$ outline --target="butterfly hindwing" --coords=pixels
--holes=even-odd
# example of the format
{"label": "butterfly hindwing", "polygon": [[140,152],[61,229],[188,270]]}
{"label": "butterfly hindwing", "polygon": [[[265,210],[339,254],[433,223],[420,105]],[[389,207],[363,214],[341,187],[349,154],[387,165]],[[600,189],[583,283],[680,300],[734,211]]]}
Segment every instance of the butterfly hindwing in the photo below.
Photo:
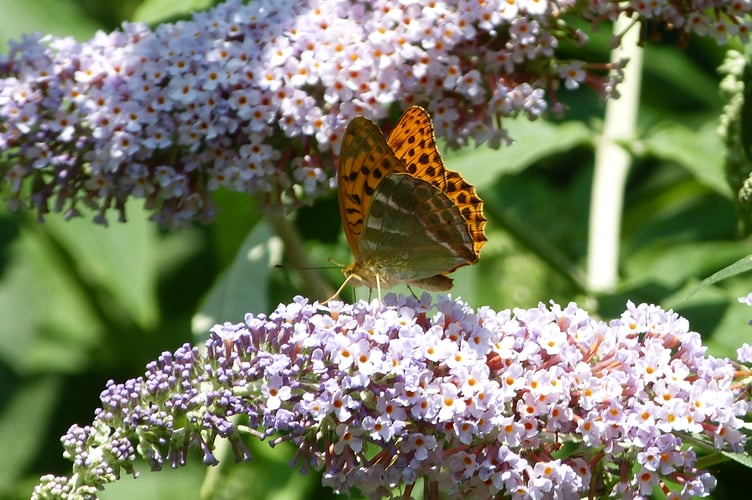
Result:
{"label": "butterfly hindwing", "polygon": [[475,256],[479,256],[481,248],[487,240],[484,229],[486,222],[483,212],[483,202],[476,192],[475,188],[466,181],[457,171],[446,170],[446,184],[444,192],[454,203],[457,207],[466,223],[473,239],[474,243],[473,247]]}
{"label": "butterfly hindwing", "polygon": [[486,220],[483,214],[483,203],[474,188],[457,172],[446,169],[441,155],[436,144],[434,129],[431,119],[425,109],[419,106],[413,106],[404,112],[398,123],[389,135],[388,144],[397,158],[403,161],[408,174],[431,183],[442,191],[459,206],[464,219],[466,220],[475,239],[474,251],[477,256],[486,241],[484,229]]}
{"label": "butterfly hindwing", "polygon": [[451,272],[459,266],[478,261],[474,251],[472,236],[453,201],[434,186],[407,174],[392,174],[383,179],[373,197],[360,242],[361,257],[366,261],[386,263],[395,277],[406,282]]}

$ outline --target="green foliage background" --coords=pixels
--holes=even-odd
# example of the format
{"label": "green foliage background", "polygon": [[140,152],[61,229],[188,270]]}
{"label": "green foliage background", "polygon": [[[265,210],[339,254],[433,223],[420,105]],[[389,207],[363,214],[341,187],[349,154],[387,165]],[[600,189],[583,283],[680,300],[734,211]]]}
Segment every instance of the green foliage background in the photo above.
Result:
{"label": "green foliage background", "polygon": [[[735,300],[750,291],[749,276],[741,275],[688,295],[701,279],[749,254],[749,241],[739,238],[735,198],[723,175],[724,149],[716,131],[721,108],[716,67],[722,62],[724,50],[708,40],[693,40],[683,51],[666,39],[646,43],[638,138],[628,146],[635,156],[625,198],[621,246],[621,281],[617,291],[594,297],[581,284],[587,249],[587,227],[594,144],[604,106],[589,90],[559,93],[570,109],[564,118],[545,121],[508,120],[503,123],[517,143],[500,151],[473,148],[444,154],[448,166],[463,173],[485,200],[488,240],[479,264],[456,271],[454,293],[476,307],[534,307],[541,301],[576,302],[606,319],[621,313],[627,300],[656,303],[685,315],[714,355],[734,357],[734,349],[752,337],[748,322],[752,312]],[[10,214],[0,205],[0,471],[0,498],[27,498],[42,473],[69,474],[58,439],[72,423],[89,423],[107,379],[123,380],[142,375],[145,363],[185,342],[198,341],[214,321],[242,321],[244,312],[268,312],[278,303],[308,292],[295,270],[269,269],[280,248],[252,199],[240,193],[214,193],[221,214],[212,224],[167,232],[155,226],[137,203],[131,203],[127,224],[112,222],[106,230],[84,219],[66,222],[54,214],[40,225],[30,213]],[[33,30],[87,40],[96,29],[114,30],[122,19],[155,22],[174,19],[210,5],[209,1],[0,0],[0,53],[7,50],[6,42]],[[331,498],[315,474],[300,475],[288,463],[294,450],[284,446],[272,450],[265,444],[251,444],[254,462],[233,467],[228,456],[210,475],[212,498]],[[328,258],[345,263],[352,259],[341,231],[335,193],[293,215],[310,261],[326,267]],[[196,454],[186,468],[152,473],[143,465],[140,479],[125,478],[103,491],[101,498],[197,498],[207,471]],[[714,471],[720,480],[714,498],[731,497],[742,472],[728,464]],[[586,57],[608,60],[608,35],[596,32],[597,49]],[[333,288],[343,279],[338,269],[323,271]]]}

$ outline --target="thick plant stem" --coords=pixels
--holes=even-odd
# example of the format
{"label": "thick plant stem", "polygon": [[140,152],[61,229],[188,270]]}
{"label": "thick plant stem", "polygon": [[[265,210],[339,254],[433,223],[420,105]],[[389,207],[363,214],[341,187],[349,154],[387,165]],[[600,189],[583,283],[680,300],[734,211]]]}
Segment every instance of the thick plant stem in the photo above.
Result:
{"label": "thick plant stem", "polygon": [[621,221],[626,180],[631,160],[630,154],[621,144],[633,138],[639,101],[642,63],[642,49],[638,46],[640,26],[629,17],[622,15],[615,22],[614,31],[617,35],[624,34],[621,43],[612,52],[612,62],[628,59],[623,83],[620,89],[621,97],[607,102],[603,131],[595,150],[595,167],[590,209],[587,278],[588,289],[592,292],[606,292],[614,289],[617,283]]}

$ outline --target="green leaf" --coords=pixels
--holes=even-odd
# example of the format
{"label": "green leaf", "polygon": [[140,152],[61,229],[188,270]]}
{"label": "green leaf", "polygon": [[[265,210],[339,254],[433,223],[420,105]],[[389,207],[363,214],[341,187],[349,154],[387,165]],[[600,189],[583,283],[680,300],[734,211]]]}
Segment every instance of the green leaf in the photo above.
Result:
{"label": "green leaf", "polygon": [[213,0],[144,0],[134,12],[133,16],[134,20],[149,23],[157,23],[179,17],[187,17],[192,13],[196,11],[205,10],[213,4]]}
{"label": "green leaf", "polygon": [[135,478],[128,474],[123,474],[121,479],[105,486],[104,491],[98,492],[97,497],[101,500],[163,499],[168,500],[184,500],[201,498],[198,493],[201,487],[201,483],[207,471],[207,467],[201,464],[199,457],[191,456],[186,465],[176,468],[166,467],[158,472],[150,472],[146,463],[138,463],[137,468],[140,472],[139,477]]}
{"label": "green leaf", "polygon": [[643,75],[644,86],[650,91],[645,93],[643,100],[660,100],[653,105],[662,104],[664,113],[672,107],[679,108],[686,113],[686,103],[692,103],[696,107],[704,105],[709,108],[715,108],[719,106],[720,102],[716,80],[713,74],[706,71],[688,51],[678,51],[674,46],[664,46],[656,44],[646,44]]}
{"label": "green leaf", "polygon": [[[721,454],[726,457],[748,468],[752,468],[752,455],[749,454],[749,452],[742,453],[738,453],[726,451],[721,452]],[[698,459],[698,467],[700,465]]]}
{"label": "green leaf", "polygon": [[692,173],[697,181],[730,199],[733,195],[727,183],[723,169],[724,149],[721,139],[716,131],[718,125],[713,122],[707,123],[699,130],[692,130],[680,124],[671,122],[664,122],[652,129],[641,143],[648,154],[664,160],[678,163]]}
{"label": "green leaf", "polygon": [[86,354],[98,341],[102,326],[87,299],[75,282],[48,239],[42,236],[42,226],[35,225],[31,227],[22,226],[19,234],[5,250],[8,260],[0,280],[0,314],[4,319],[3,327],[0,331],[0,355],[3,361],[19,373],[24,373],[41,371],[71,373],[78,373],[87,367]]}
{"label": "green leaf", "polygon": [[691,296],[699,290],[713,284],[752,270],[752,256],[749,255],[714,273],[700,282],[700,283],[689,291],[687,297]]}
{"label": "green leaf", "polygon": [[743,75],[743,82],[744,87],[743,94],[743,102],[741,110],[740,124],[742,149],[748,161],[752,161],[752,49],[747,45],[746,56],[746,60]]}
{"label": "green leaf", "polygon": [[704,344],[708,349],[708,353],[717,357],[727,357],[734,360],[737,356],[737,350],[743,342],[749,342],[750,334],[749,320],[752,314],[748,305],[738,302],[738,297],[744,296],[749,293],[748,279],[735,279],[728,282],[722,287],[707,288],[695,295],[684,303],[694,302],[698,305],[685,308],[677,307],[677,311],[689,319],[694,329],[702,334]]}
{"label": "green leaf", "polygon": [[745,452],[734,452],[726,450],[717,451],[706,436],[702,436],[697,434],[691,434],[681,433],[681,437],[685,442],[690,443],[700,450],[704,450],[707,454],[699,456],[695,465],[699,469],[706,469],[713,468],[719,464],[729,460],[736,462],[748,468],[752,468],[752,444],[749,439],[745,444]]}
{"label": "green leaf", "polygon": [[41,32],[47,34],[63,36],[73,36],[79,40],[84,40],[90,37],[100,26],[94,23],[81,6],[81,2],[70,0],[0,0],[0,53],[7,54],[7,40],[20,40],[21,36],[28,33]]}
{"label": "green leaf", "polygon": [[207,329],[215,323],[225,321],[242,321],[246,312],[269,312],[268,293],[269,278],[274,265],[281,261],[282,246],[265,221],[260,221],[248,235],[236,254],[235,258],[208,293],[200,310],[193,320],[193,334],[205,338]]}
{"label": "green leaf", "polygon": [[222,268],[230,264],[235,257],[238,248],[243,242],[248,234],[263,217],[263,212],[257,208],[258,200],[243,192],[233,192],[222,189],[212,193],[212,199],[217,211],[217,216],[212,222],[210,228],[214,236],[212,250],[217,256],[217,261]]}
{"label": "green leaf", "polygon": [[40,444],[44,442],[44,433],[39,431],[50,424],[52,410],[59,397],[58,393],[60,386],[56,377],[46,377],[31,380],[15,386],[13,395],[3,402],[2,414],[0,414],[0,441],[3,445],[5,453],[0,454],[0,492],[5,491],[21,476],[25,468],[34,460]]}
{"label": "green leaf", "polygon": [[67,251],[76,265],[80,275],[92,289],[106,290],[140,327],[149,331],[159,320],[156,296],[157,277],[160,263],[159,242],[156,224],[147,220],[148,215],[136,202],[127,204],[128,221],[124,223],[111,222],[108,228],[94,224],[89,220],[82,218],[66,221],[59,217],[49,217],[44,226]]}
{"label": "green leaf", "polygon": [[505,119],[502,124],[514,141],[513,145],[503,146],[498,151],[485,145],[475,148],[467,147],[455,152],[450,152],[445,156],[448,168],[459,171],[472,184],[480,190],[490,187],[500,175],[518,173],[543,158],[567,151],[578,146],[592,143],[593,131],[580,122],[551,123],[543,120],[531,121],[526,118],[519,117],[515,119]]}

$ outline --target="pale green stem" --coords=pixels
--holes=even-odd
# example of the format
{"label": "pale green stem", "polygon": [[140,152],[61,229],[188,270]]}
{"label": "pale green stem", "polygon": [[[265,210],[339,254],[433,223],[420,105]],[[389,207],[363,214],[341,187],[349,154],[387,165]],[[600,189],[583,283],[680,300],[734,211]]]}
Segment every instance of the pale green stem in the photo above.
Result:
{"label": "pale green stem", "polygon": [[218,489],[218,485],[221,481],[221,477],[227,464],[231,463],[232,457],[231,447],[228,440],[224,439],[217,439],[215,443],[214,454],[218,458],[220,463],[216,466],[212,467],[206,467],[206,473],[198,494],[199,500],[209,500],[213,498]]}
{"label": "pale green stem", "polygon": [[612,62],[628,59],[623,83],[619,88],[621,96],[607,102],[603,132],[595,147],[595,166],[590,209],[587,276],[588,289],[593,292],[611,291],[617,285],[621,221],[626,180],[631,160],[629,152],[622,145],[634,138],[636,117],[638,111],[642,64],[642,49],[638,46],[640,26],[629,17],[621,14],[614,25],[614,33],[619,35],[632,25],[624,35],[619,46],[612,51]]}

